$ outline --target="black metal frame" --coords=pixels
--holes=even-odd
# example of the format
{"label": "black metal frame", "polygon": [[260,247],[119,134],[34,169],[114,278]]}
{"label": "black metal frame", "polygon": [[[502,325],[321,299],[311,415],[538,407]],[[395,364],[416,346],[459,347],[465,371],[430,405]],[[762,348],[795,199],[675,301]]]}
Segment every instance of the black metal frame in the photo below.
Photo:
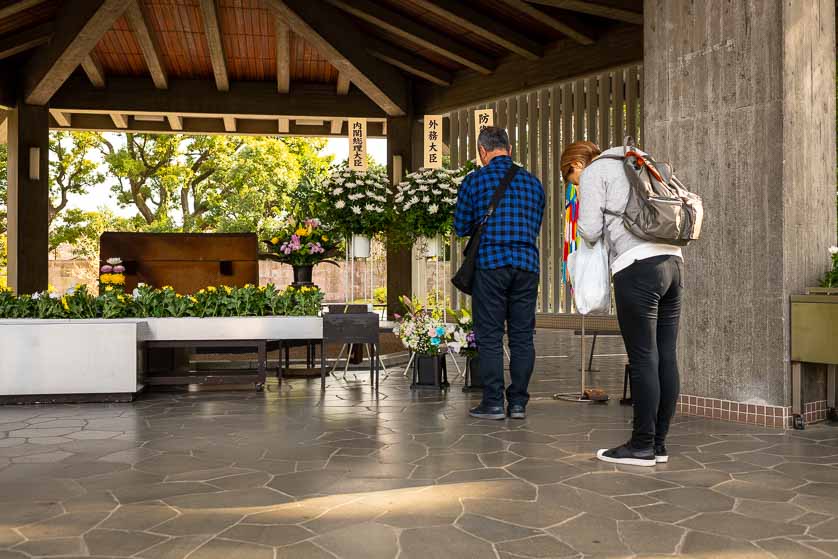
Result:
{"label": "black metal frame", "polygon": [[380,376],[379,353],[380,343],[379,314],[370,312],[356,313],[336,313],[330,312],[323,315],[323,339],[321,343],[321,389],[325,391],[326,379],[326,344],[340,344],[367,345],[370,349],[370,382],[377,395],[379,388]]}

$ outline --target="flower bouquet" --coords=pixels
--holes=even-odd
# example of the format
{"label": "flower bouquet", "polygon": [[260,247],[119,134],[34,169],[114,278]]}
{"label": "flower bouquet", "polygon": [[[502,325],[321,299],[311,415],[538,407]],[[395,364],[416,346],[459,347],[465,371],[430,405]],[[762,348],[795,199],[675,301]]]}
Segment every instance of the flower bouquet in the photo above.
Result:
{"label": "flower bouquet", "polygon": [[424,168],[407,175],[406,180],[400,183],[394,201],[399,225],[402,232],[413,242],[421,237],[430,238],[450,234],[453,228],[453,219],[459,185],[462,180],[459,170],[429,169]]}
{"label": "flower bouquet", "polygon": [[360,171],[350,170],[345,162],[332,168],[326,190],[332,201],[331,207],[328,213],[328,220],[340,234],[348,240],[355,235],[369,238],[385,231],[389,227],[391,219],[389,208],[389,181],[386,174],[378,170]]}
{"label": "flower bouquet", "polygon": [[838,246],[833,246],[829,248],[832,264],[832,269],[826,273],[825,277],[821,283],[821,287],[830,288],[838,288]]}
{"label": "flower bouquet", "polygon": [[453,330],[452,335],[452,340],[448,343],[448,347],[451,351],[467,357],[472,358],[477,355],[477,345],[474,330],[474,324],[472,315],[468,310],[464,309],[457,311],[449,309],[449,313],[456,321],[456,325]]}
{"label": "flower bouquet", "polygon": [[311,275],[313,266],[322,262],[328,262],[337,254],[339,245],[332,231],[324,226],[318,219],[311,218],[299,221],[292,217],[275,230],[270,232],[271,237],[263,242],[268,246],[269,252],[265,255],[277,261],[289,264],[294,268],[295,286],[311,285]]}
{"label": "flower bouquet", "polygon": [[107,258],[105,263],[100,267],[99,286],[100,293],[108,292],[116,290],[123,291],[125,284],[125,268],[121,259],[117,257]]}
{"label": "flower bouquet", "polygon": [[449,343],[452,339],[453,327],[445,324],[441,311],[434,309],[424,308],[418,303],[414,303],[408,298],[403,296],[398,298],[407,311],[404,315],[396,315],[398,325],[395,332],[405,347],[414,353],[426,356],[434,356],[445,352]]}

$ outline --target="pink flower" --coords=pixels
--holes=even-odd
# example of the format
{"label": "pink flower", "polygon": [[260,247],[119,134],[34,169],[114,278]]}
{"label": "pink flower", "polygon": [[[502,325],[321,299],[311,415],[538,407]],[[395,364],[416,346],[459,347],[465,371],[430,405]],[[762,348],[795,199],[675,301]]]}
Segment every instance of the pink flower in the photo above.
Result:
{"label": "pink flower", "polygon": [[113,268],[113,272],[119,274],[124,273],[125,271],[125,267],[121,265],[118,265]]}
{"label": "pink flower", "polygon": [[310,254],[320,254],[325,252],[320,243],[318,242],[316,243],[310,243],[309,242],[308,247]]}
{"label": "pink flower", "polygon": [[109,273],[113,272],[113,267],[110,265],[106,264],[101,267],[101,273]]}
{"label": "pink flower", "polygon": [[300,250],[301,246],[300,240],[299,236],[295,235],[292,235],[290,243],[290,246],[293,251],[297,251]]}
{"label": "pink flower", "polygon": [[315,228],[319,227],[320,225],[320,221],[315,218],[311,218],[313,219],[309,219],[304,222],[306,227]]}

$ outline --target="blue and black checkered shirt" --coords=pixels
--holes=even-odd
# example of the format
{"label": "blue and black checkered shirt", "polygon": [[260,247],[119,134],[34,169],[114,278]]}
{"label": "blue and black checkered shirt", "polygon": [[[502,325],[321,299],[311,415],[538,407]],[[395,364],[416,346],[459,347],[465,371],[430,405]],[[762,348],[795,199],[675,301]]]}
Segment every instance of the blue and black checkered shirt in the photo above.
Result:
{"label": "blue and black checkered shirt", "polygon": [[[495,269],[508,266],[532,272],[539,273],[539,236],[545,205],[545,194],[541,183],[537,178],[522,168],[517,173],[485,228],[480,241],[477,269]],[[499,156],[493,158],[488,165],[469,174],[460,186],[455,213],[455,229],[458,236],[463,237],[470,235],[474,227],[486,214],[494,192],[512,163],[511,157]]]}

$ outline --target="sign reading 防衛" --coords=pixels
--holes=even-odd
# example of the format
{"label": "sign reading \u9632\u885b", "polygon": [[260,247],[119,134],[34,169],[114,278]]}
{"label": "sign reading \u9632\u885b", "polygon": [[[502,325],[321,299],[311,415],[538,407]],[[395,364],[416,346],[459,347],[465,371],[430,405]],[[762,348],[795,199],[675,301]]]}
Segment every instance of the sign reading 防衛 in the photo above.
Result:
{"label": "sign reading \u9632\u885b", "polygon": [[[475,146],[479,145],[477,141],[481,131],[486,128],[494,125],[494,114],[493,109],[489,108],[485,109],[479,109],[475,110],[475,131],[474,129]],[[479,156],[477,162],[479,166]]]}
{"label": "sign reading \u9632\u885b", "polygon": [[442,168],[442,116],[438,115],[425,115],[424,120],[424,167],[434,169]]}
{"label": "sign reading \u9632\u885b", "polygon": [[360,171],[367,171],[367,151],[366,142],[367,138],[366,119],[348,119],[348,126],[349,152],[348,165],[351,170]]}

